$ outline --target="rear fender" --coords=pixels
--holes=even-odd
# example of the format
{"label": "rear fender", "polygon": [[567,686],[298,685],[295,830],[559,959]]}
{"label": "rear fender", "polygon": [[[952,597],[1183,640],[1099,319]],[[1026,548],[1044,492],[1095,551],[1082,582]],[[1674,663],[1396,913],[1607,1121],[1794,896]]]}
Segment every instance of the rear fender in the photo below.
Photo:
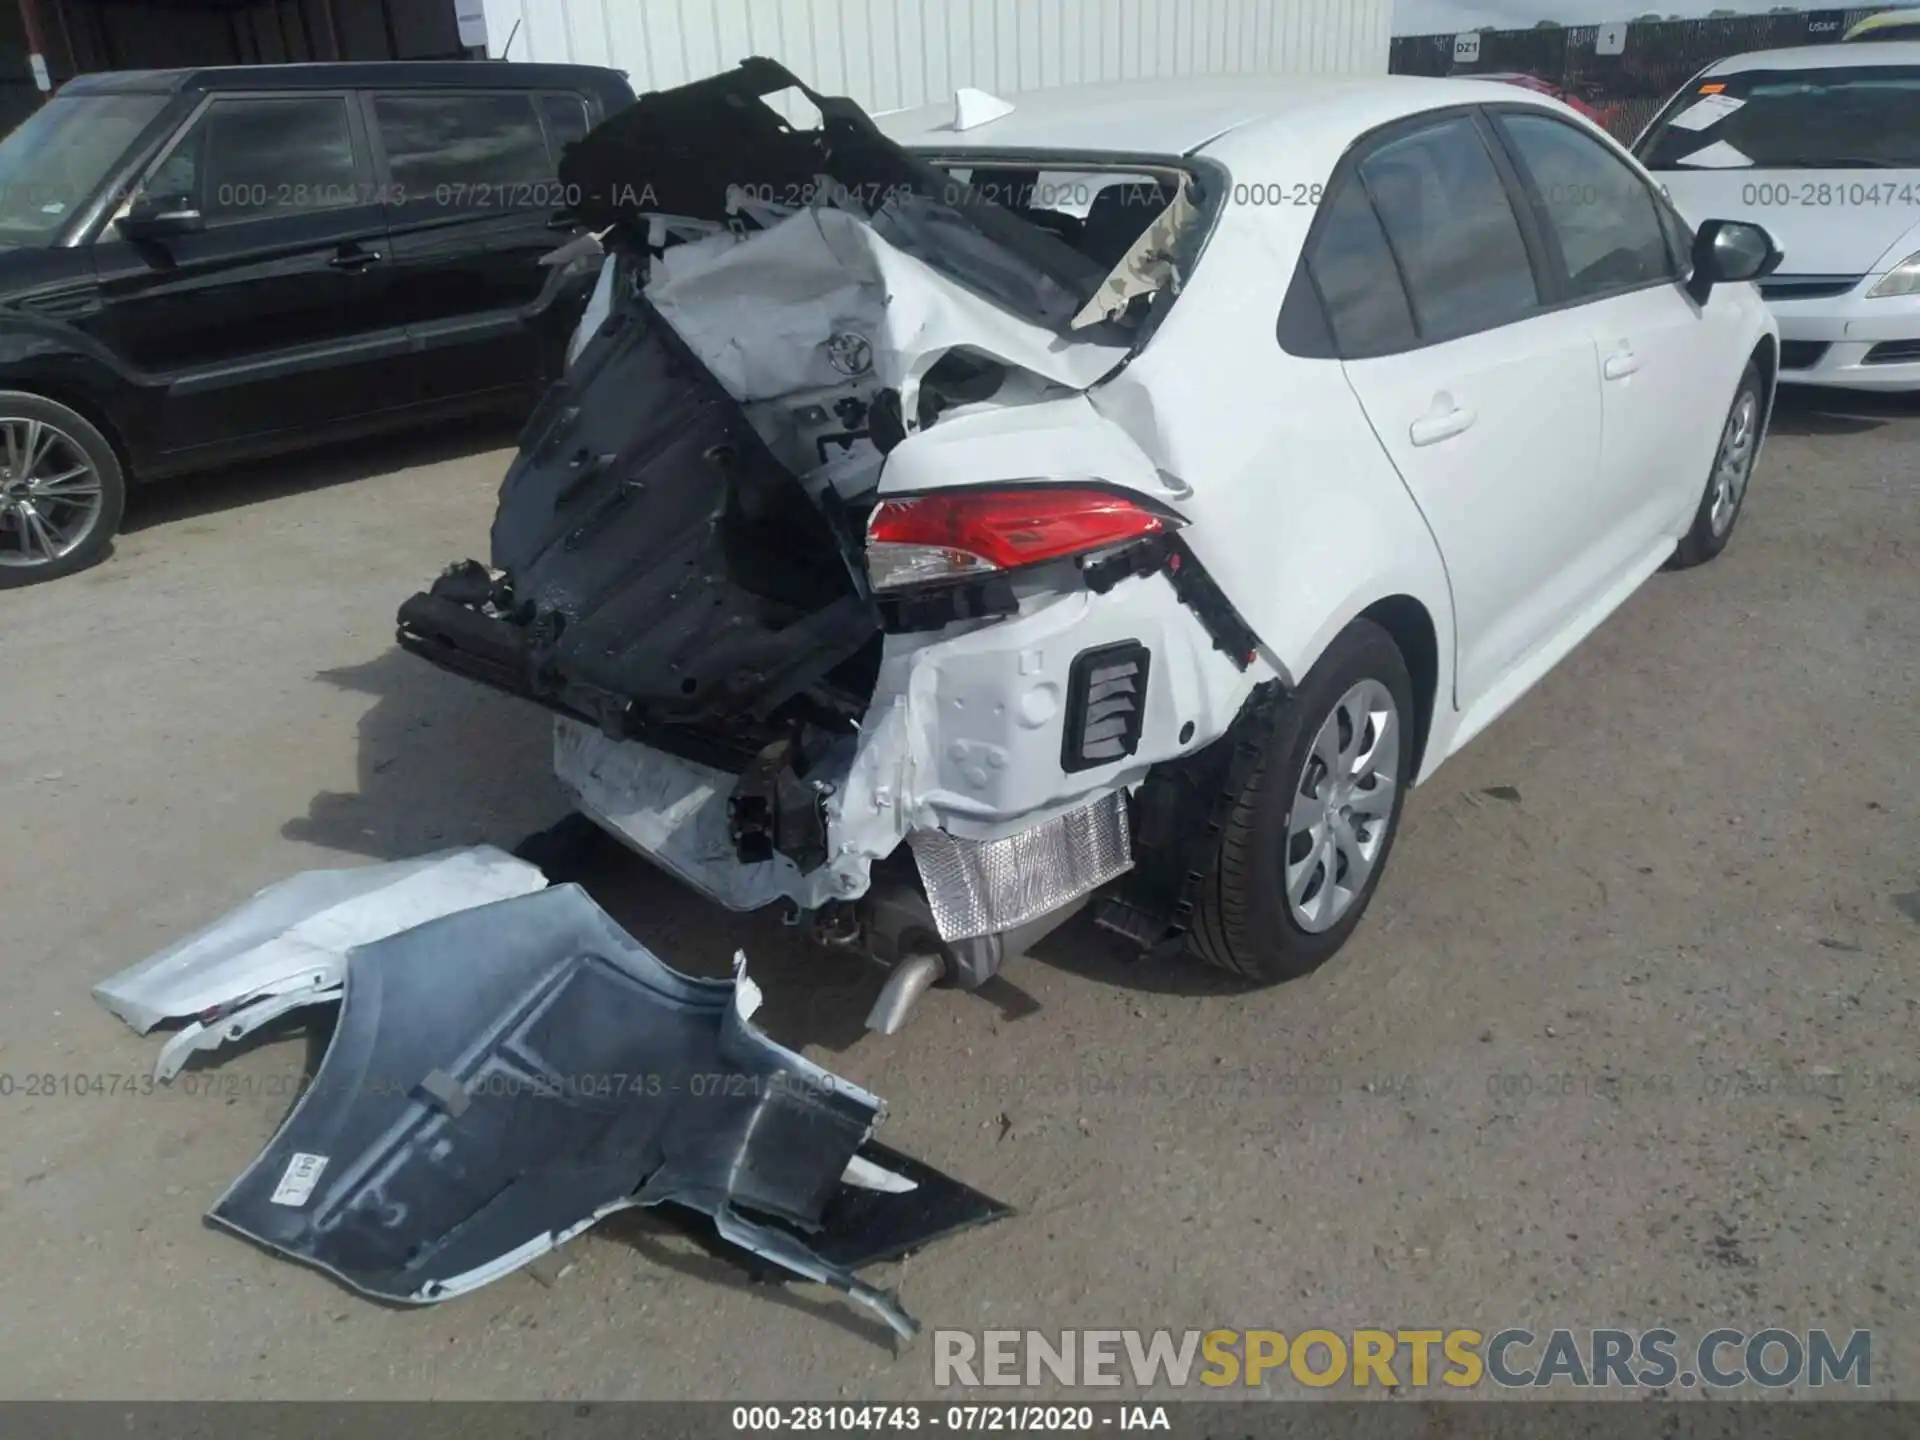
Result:
{"label": "rear fender", "polygon": [[949,488],[1042,483],[1099,483],[1133,491],[1178,514],[1188,487],[1161,469],[1126,431],[1096,410],[1085,394],[1073,394],[1021,406],[942,418],[936,425],[909,436],[888,454],[880,479],[881,495],[919,493]]}

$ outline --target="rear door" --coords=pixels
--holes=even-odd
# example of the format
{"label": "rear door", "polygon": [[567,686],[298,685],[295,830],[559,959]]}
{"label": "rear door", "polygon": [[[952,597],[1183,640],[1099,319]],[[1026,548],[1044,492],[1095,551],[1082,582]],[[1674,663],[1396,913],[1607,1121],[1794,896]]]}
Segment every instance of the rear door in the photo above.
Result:
{"label": "rear door", "polygon": [[592,289],[596,267],[545,267],[540,260],[574,233],[554,218],[569,202],[556,177],[560,146],[587,129],[587,108],[580,95],[519,90],[433,90],[369,92],[366,105],[386,195],[398,286],[397,313],[413,338],[422,398],[436,400],[529,389],[558,375],[568,335]]}
{"label": "rear door", "polygon": [[102,307],[83,323],[134,367],[153,378],[163,397],[156,416],[157,449],[167,454],[339,421],[409,403],[412,377],[405,336],[390,320],[387,230],[372,182],[371,158],[349,92],[212,94],[148,171],[141,187],[149,194],[181,197],[205,219],[202,231],[153,241],[129,242],[110,225],[93,247]]}
{"label": "rear door", "polygon": [[1427,116],[1376,138],[1335,179],[1310,245],[1309,268],[1325,299],[1349,382],[1435,535],[1448,571],[1456,615],[1457,703],[1465,708],[1567,623],[1594,584],[1593,508],[1602,422],[1598,358],[1583,315],[1550,309],[1529,243],[1530,217],[1515,212],[1484,122],[1468,111]]}
{"label": "rear door", "polygon": [[1542,112],[1506,111],[1494,115],[1538,219],[1562,303],[1580,307],[1601,356],[1603,432],[1594,510],[1595,540],[1604,568],[1619,574],[1635,565],[1697,505],[1735,380],[1727,307],[1699,307],[1681,287],[1686,274],[1651,187],[1626,162],[1574,125]]}

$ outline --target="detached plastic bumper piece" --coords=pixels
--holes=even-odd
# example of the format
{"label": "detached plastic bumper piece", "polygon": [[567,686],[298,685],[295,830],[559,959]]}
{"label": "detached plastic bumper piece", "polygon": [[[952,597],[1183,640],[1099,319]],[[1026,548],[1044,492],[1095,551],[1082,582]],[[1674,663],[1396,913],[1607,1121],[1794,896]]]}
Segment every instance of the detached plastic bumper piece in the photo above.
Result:
{"label": "detached plastic bumper piece", "polygon": [[1003,1205],[869,1142],[885,1108],[878,1098],[767,1039],[748,1022],[760,996],[738,960],[732,980],[696,979],[671,970],[571,884],[463,910],[349,952],[337,1032],[312,1084],[266,1149],[212,1209],[216,1223],[389,1302],[430,1303],[471,1290],[534,1260],[617,1209],[670,1203],[709,1215],[721,1237],[798,1275],[837,1287],[907,1338],[919,1328],[894,1297],[858,1279],[853,1268],[1007,1213]]}

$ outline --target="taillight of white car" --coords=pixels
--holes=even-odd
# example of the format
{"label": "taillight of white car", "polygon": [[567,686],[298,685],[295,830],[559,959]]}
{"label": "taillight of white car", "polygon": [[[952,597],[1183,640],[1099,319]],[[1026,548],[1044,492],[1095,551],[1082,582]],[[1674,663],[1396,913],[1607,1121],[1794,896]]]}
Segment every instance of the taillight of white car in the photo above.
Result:
{"label": "taillight of white car", "polygon": [[1008,572],[1048,561],[1092,554],[1175,529],[1182,522],[1114,491],[1084,486],[1052,484],[1034,487],[963,489],[880,501],[869,516],[865,550],[869,580],[875,591],[893,591]]}
{"label": "taillight of white car", "polygon": [[1920,292],[1920,251],[1905,259],[1888,271],[1867,293],[1867,298],[1881,298],[1912,295]]}

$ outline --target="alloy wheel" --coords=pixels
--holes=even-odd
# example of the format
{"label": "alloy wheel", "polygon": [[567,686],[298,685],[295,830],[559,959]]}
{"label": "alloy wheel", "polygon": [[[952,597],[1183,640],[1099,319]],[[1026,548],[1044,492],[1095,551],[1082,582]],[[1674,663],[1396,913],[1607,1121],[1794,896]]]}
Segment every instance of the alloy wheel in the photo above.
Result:
{"label": "alloy wheel", "polygon": [[1284,884],[1292,919],[1305,931],[1317,934],[1339,923],[1359,898],[1382,852],[1393,817],[1399,770],[1400,720],[1393,697],[1384,684],[1369,678],[1352,685],[1332,708],[1316,734],[1295,785],[1289,818]]}
{"label": "alloy wheel", "polygon": [[0,417],[0,567],[27,568],[49,565],[74,553],[95,531],[106,505],[101,474],[75,437],[50,422],[33,418]]}
{"label": "alloy wheel", "polygon": [[1709,524],[1716,539],[1726,534],[1743,498],[1754,460],[1757,434],[1758,400],[1752,390],[1742,390],[1724,428],[1710,485]]}

